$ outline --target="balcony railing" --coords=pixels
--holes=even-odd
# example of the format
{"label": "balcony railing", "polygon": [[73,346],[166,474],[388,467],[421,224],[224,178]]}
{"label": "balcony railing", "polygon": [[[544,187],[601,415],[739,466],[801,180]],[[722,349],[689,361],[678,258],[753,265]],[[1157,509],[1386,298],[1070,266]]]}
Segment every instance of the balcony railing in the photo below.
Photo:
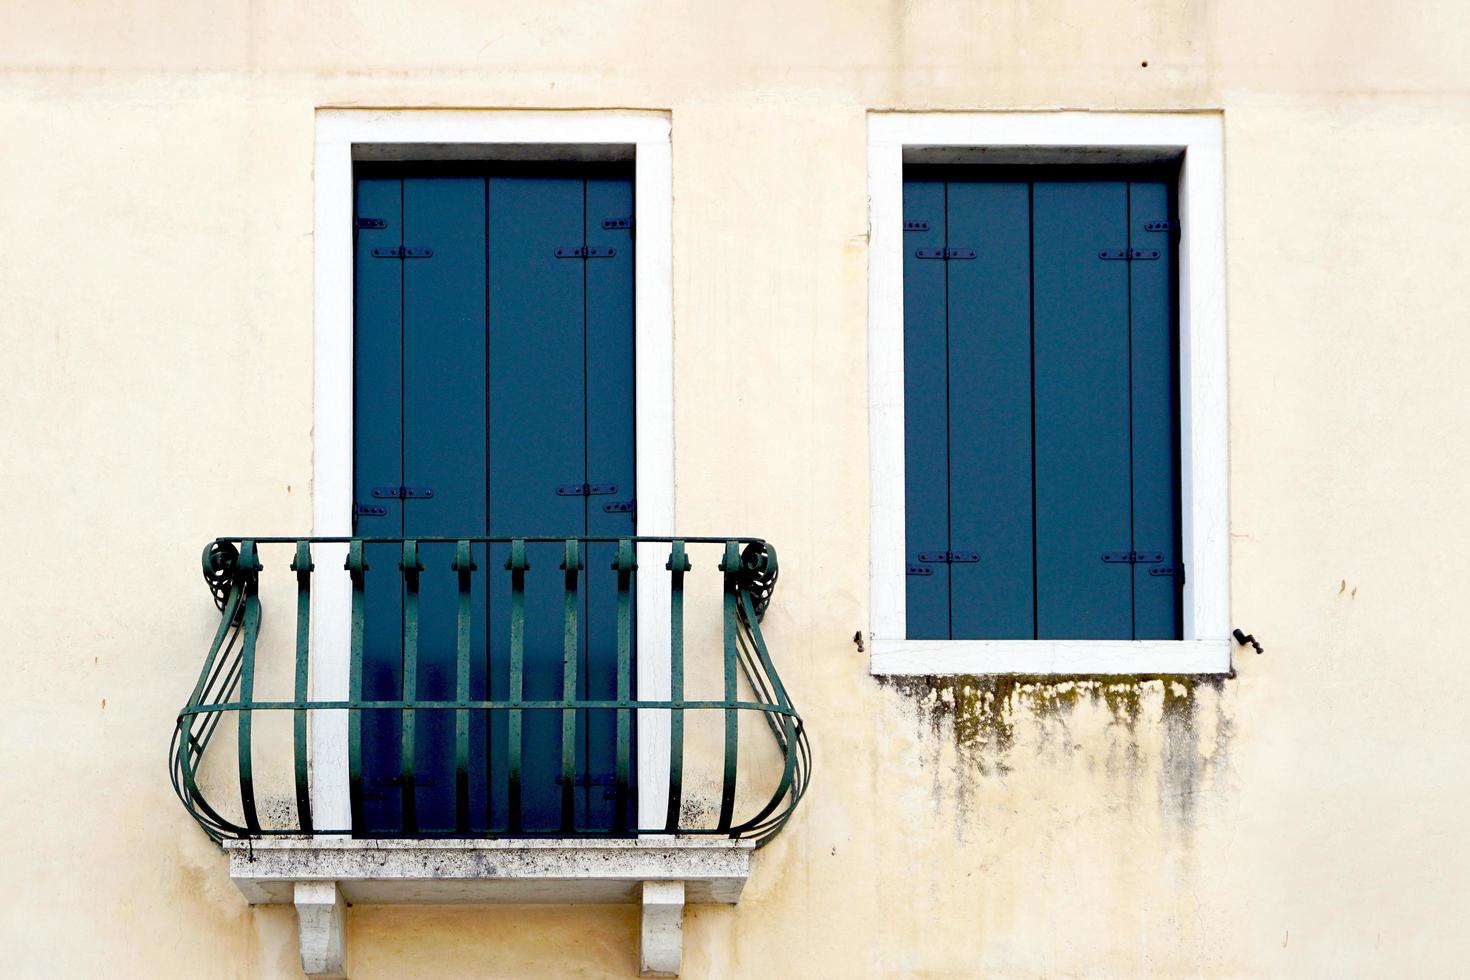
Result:
{"label": "balcony railing", "polygon": [[[192,816],[215,840],[280,835],[459,837],[705,835],[768,841],[787,822],[808,785],[811,761],[807,738],[759,629],[777,579],[776,551],[759,538],[218,538],[205,548],[202,569],[222,617],[191,695],[178,716],[169,756],[174,789]],[[641,644],[656,644],[666,662],[667,697],[638,697]],[[597,594],[605,693],[591,697],[586,652],[594,640],[584,623],[591,590]],[[352,826],[326,826],[317,813],[323,780],[346,789]],[[265,598],[288,607],[294,590],[294,629],[263,633]],[[346,553],[341,580],[326,584],[313,558]],[[383,696],[382,642],[391,636],[392,677],[397,696]],[[694,551],[718,555],[718,575],[692,576]],[[268,551],[276,552],[293,577],[264,575]],[[648,613],[666,603],[669,619],[650,632]],[[638,568],[638,555],[667,558],[658,572]],[[437,691],[423,679],[427,656],[438,665]],[[208,752],[233,729],[234,751]],[[538,664],[540,692],[531,692],[528,668]],[[334,682],[346,698],[315,697]],[[639,808],[639,791],[662,799]],[[557,693],[546,695],[551,660]],[[378,669],[367,651],[378,636]],[[345,745],[328,749],[334,731]],[[703,685],[712,697],[689,697]],[[274,685],[278,699],[260,696]]]}

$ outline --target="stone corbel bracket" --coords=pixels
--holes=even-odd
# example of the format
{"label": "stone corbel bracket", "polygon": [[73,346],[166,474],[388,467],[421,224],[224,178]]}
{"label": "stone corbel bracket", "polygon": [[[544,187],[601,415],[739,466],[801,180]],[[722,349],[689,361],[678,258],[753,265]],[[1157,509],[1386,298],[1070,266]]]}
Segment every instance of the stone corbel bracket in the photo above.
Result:
{"label": "stone corbel bracket", "polygon": [[350,904],[456,903],[460,904],[635,903],[641,904],[640,959],[643,976],[678,976],[681,964],[684,903],[737,903],[749,874],[753,844],[745,841],[654,838],[607,840],[364,840],[321,838],[226,842],[231,878],[250,904],[294,904],[297,908],[303,971],[313,977],[347,977],[346,906]]}

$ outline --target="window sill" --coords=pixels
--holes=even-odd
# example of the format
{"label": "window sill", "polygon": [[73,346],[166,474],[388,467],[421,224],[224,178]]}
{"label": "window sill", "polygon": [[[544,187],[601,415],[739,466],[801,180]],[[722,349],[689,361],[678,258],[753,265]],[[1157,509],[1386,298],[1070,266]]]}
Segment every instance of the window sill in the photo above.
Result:
{"label": "window sill", "polygon": [[1232,668],[1230,639],[1134,641],[1086,640],[902,640],[874,638],[869,669],[873,675],[927,675],[980,674],[1061,675],[1228,674]]}
{"label": "window sill", "polygon": [[369,840],[338,838],[295,838],[225,842],[232,880],[250,904],[290,904],[296,881],[335,881],[350,904],[449,903],[613,903],[638,901],[642,881],[684,881],[688,902],[736,904],[750,872],[753,842],[672,838],[611,839]]}

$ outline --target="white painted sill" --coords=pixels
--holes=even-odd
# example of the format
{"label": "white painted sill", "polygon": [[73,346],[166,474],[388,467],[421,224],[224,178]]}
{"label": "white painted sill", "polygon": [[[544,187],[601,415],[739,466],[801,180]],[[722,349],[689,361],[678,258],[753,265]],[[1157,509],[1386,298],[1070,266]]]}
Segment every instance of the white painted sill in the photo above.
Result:
{"label": "white painted sill", "polygon": [[754,842],[671,838],[492,840],[367,840],[340,838],[287,838],[250,841],[225,841],[231,879],[250,904],[292,904],[297,882],[336,882],[348,904],[450,903],[457,904],[638,903],[644,882],[683,882],[687,902],[736,904],[750,872]]}
{"label": "white painted sill", "polygon": [[1229,674],[1232,669],[1230,639],[1203,639],[1147,641],[1071,640],[1021,640],[999,641],[971,640],[918,640],[874,638],[871,645],[870,672],[874,675],[1084,675]]}

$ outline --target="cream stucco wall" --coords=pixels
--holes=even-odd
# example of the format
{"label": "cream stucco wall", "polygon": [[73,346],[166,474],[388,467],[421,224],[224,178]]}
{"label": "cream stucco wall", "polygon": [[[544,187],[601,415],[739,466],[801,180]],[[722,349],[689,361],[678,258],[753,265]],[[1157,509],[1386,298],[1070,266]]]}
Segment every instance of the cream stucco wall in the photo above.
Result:
{"label": "cream stucco wall", "polygon": [[[0,420],[0,465],[9,504],[0,520],[0,878],[3,973],[25,976],[294,976],[294,914],[247,907],[225,876],[225,861],[170,796],[163,759],[173,714],[186,697],[215,619],[196,574],[198,547],[215,533],[306,532],[311,522],[313,134],[317,106],[644,107],[672,113],[679,527],[689,533],[759,532],[779,545],[784,573],[766,629],[787,684],[809,723],[818,765],[813,790],[785,834],[763,852],[740,907],[695,907],[686,922],[686,976],[1450,975],[1466,969],[1470,726],[1455,684],[1462,665],[1460,558],[1470,551],[1462,500],[1470,469],[1462,375],[1470,350],[1467,312],[1470,8],[1461,3],[1177,2],[520,3],[0,3]],[[866,113],[867,109],[1223,109],[1227,163],[1233,619],[1266,642],[1266,656],[1238,655],[1234,680],[1061,685],[876,683],[850,638],[867,619]],[[633,908],[361,909],[349,916],[355,977],[635,974],[637,917]]]}

